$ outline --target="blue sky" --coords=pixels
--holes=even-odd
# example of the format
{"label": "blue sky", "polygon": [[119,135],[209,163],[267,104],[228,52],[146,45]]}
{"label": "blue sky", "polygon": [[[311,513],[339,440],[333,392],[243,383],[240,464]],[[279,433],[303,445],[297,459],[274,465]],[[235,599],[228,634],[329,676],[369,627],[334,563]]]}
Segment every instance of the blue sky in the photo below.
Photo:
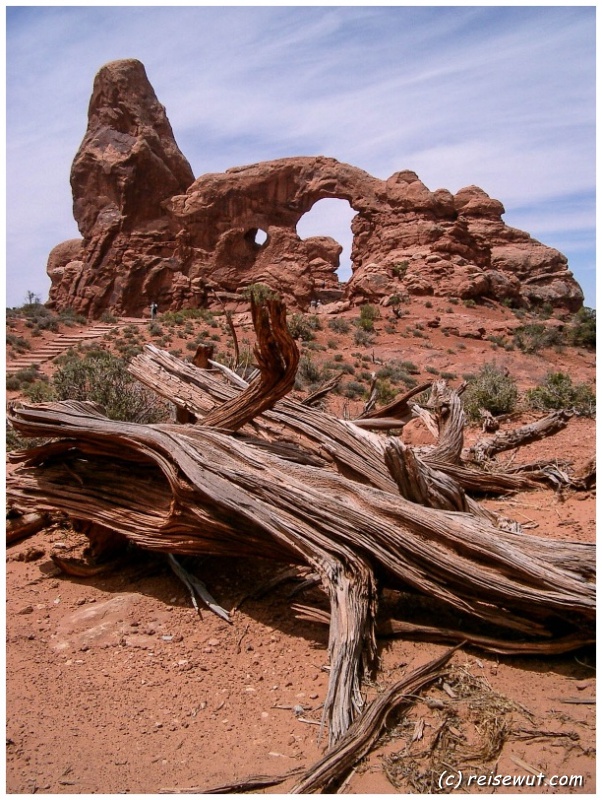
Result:
{"label": "blue sky", "polygon": [[[595,306],[595,6],[381,6],[188,6],[134,6],[7,7],[6,48],[7,121],[6,126],[7,179],[7,306],[22,305],[28,290],[47,298],[46,260],[52,246],[79,234],[71,213],[70,165],[83,137],[93,77],[103,64],[117,58],[141,59],[159,99],[165,106],[177,141],[196,176],[262,160],[301,155],[325,155],[350,163],[382,179],[401,169],[413,169],[431,190],[444,187],[454,192],[474,183],[505,204],[505,222],[562,251],[586,294],[586,305]],[[345,201],[322,201],[300,222],[299,235],[332,234],[350,253],[350,210]]]}

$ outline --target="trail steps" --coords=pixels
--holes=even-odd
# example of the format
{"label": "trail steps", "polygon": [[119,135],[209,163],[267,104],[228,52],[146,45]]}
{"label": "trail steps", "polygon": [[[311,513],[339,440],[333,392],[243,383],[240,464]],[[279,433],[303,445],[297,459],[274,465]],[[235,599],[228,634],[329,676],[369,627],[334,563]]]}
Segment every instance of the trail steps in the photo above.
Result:
{"label": "trail steps", "polygon": [[36,349],[22,355],[6,364],[6,374],[13,374],[21,370],[34,366],[40,366],[82,343],[101,338],[111,331],[133,325],[138,327],[149,324],[149,319],[129,318],[120,318],[114,323],[101,323],[75,333],[60,333],[53,340],[43,343]]}

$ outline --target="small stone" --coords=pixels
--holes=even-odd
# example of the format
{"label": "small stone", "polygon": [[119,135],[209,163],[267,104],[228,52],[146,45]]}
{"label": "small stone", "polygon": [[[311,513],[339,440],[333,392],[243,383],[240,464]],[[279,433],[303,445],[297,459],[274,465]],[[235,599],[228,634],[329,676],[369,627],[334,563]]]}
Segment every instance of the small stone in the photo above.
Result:
{"label": "small stone", "polygon": [[220,642],[218,639],[213,638],[208,640],[207,644],[212,647],[216,647],[219,646]]}
{"label": "small stone", "polygon": [[21,615],[25,615],[33,613],[34,609],[32,605],[28,605],[23,607],[18,611],[17,610],[17,614]]}
{"label": "small stone", "polygon": [[317,693],[313,693],[309,695],[309,698],[313,700],[317,699],[319,695]]}
{"label": "small stone", "polygon": [[575,683],[575,688],[576,686],[577,690],[582,691],[591,687],[591,681],[589,680],[580,680]]}

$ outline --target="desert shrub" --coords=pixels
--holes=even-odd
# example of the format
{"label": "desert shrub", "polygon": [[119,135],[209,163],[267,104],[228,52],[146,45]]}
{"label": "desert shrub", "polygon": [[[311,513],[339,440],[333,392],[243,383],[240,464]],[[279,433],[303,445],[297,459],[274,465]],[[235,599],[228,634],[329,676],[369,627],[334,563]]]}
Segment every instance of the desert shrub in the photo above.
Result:
{"label": "desert shrub", "polygon": [[40,403],[56,400],[54,390],[47,377],[40,375],[40,378],[24,387],[23,392],[27,399],[34,403]]}
{"label": "desert shrub", "polygon": [[108,417],[112,419],[142,423],[156,422],[167,417],[166,408],[158,398],[135,380],[128,372],[126,361],[104,350],[89,350],[84,355],[71,351],[60,359],[59,365],[53,376],[51,383],[54,395],[59,400],[66,400],[70,399],[96,402],[103,408]]}
{"label": "desert shrub", "polygon": [[402,279],[405,275],[409,266],[409,263],[406,259],[393,265],[391,269],[394,276]]}
{"label": "desert shrub", "polygon": [[42,378],[37,365],[31,365],[12,374],[8,374],[6,380],[6,391],[19,391],[23,389],[28,385]]}
{"label": "desert shrub", "polygon": [[293,338],[303,341],[312,341],[315,337],[314,332],[321,329],[320,319],[315,315],[306,315],[299,313],[295,313],[287,321],[287,325],[290,333]]}
{"label": "desert shrub", "polygon": [[400,367],[408,373],[413,374],[419,374],[420,370],[418,366],[413,362],[405,360],[400,363]]}
{"label": "desert shrub", "polygon": [[583,307],[574,316],[570,327],[567,334],[568,340],[572,345],[596,349],[596,310],[591,308]]}
{"label": "desert shrub", "polygon": [[366,390],[364,386],[360,383],[356,381],[349,381],[344,387],[342,393],[344,396],[350,399],[357,399],[365,396]]}
{"label": "desert shrub", "polygon": [[265,300],[277,298],[278,297],[278,293],[274,291],[271,287],[263,283],[255,283],[243,288],[240,292],[244,298],[250,301],[252,297],[255,302],[260,302]]}
{"label": "desert shrub", "polygon": [[6,333],[6,341],[7,345],[11,347],[16,353],[21,354],[28,350],[31,350],[31,346],[28,340],[23,337],[10,333]]}
{"label": "desert shrub", "polygon": [[337,333],[348,333],[351,327],[349,322],[344,318],[340,318],[336,317],[328,320],[328,327],[333,331]]}
{"label": "desert shrub", "polygon": [[435,375],[440,375],[439,370],[431,365],[427,365],[425,368],[425,371],[430,374]]}
{"label": "desert shrub", "polygon": [[378,308],[370,304],[364,304],[360,310],[360,317],[356,324],[359,328],[370,332],[374,330],[374,321],[380,318],[380,312]]}
{"label": "desert shrub", "polygon": [[58,331],[59,327],[59,317],[42,303],[37,296],[28,291],[28,297],[27,301],[23,306],[11,309],[7,309],[7,318],[25,318],[27,327],[38,333],[43,330],[50,330],[54,332]]}
{"label": "desert shrub", "polygon": [[513,340],[516,346],[523,352],[529,354],[534,354],[545,348],[559,346],[563,344],[563,336],[561,331],[555,327],[549,327],[541,323],[530,323],[517,328],[515,331]]}
{"label": "desert shrub", "polygon": [[385,380],[377,380],[376,385],[376,398],[378,403],[384,405],[389,403],[397,396],[398,392],[386,378]]}
{"label": "desert shrub", "polygon": [[416,381],[408,372],[404,367],[404,364],[409,362],[401,362],[401,364],[394,362],[380,368],[376,373],[377,380],[389,380],[393,384],[404,383],[409,389],[416,385]]}
{"label": "desert shrub", "polygon": [[498,415],[512,412],[516,406],[518,398],[518,391],[515,380],[505,371],[499,368],[494,364],[487,362],[475,376],[470,376],[467,387],[462,397],[465,412],[469,420],[477,422],[480,418],[480,409],[485,409],[494,415]]}
{"label": "desert shrub", "polygon": [[583,383],[579,384],[574,384],[569,374],[561,372],[550,372],[539,386],[527,391],[525,397],[530,408],[541,411],[548,411],[564,409],[573,409],[579,413],[588,416],[594,416],[596,403],[595,393],[589,385]]}
{"label": "desert shrub", "polygon": [[107,324],[113,324],[117,322],[117,318],[109,311],[104,311],[100,317],[100,321]]}
{"label": "desert shrub", "polygon": [[333,360],[325,361],[324,368],[325,371],[340,372],[344,374],[348,374],[353,375],[355,372],[355,368],[351,365],[343,362],[342,358],[337,360],[336,355]]}
{"label": "desert shrub", "polygon": [[82,325],[87,324],[87,319],[84,315],[78,314],[73,308],[68,308],[60,311],[58,315],[59,320],[67,326]]}
{"label": "desert shrub", "polygon": [[166,311],[160,315],[160,320],[167,325],[184,325],[194,319],[201,319],[209,323],[214,322],[214,313],[206,309],[192,308],[188,309],[183,309],[176,311]]}
{"label": "desert shrub", "polygon": [[295,386],[298,388],[303,388],[306,384],[313,385],[319,383],[322,379],[322,371],[309,354],[305,354],[300,357],[297,373]]}
{"label": "desert shrub", "polygon": [[457,378],[457,374],[452,372],[447,371],[443,371],[442,373],[441,371],[441,378],[442,378],[446,380],[454,380]]}
{"label": "desert shrub", "polygon": [[362,328],[358,328],[354,333],[354,344],[367,347],[374,343],[374,334],[369,331]]}

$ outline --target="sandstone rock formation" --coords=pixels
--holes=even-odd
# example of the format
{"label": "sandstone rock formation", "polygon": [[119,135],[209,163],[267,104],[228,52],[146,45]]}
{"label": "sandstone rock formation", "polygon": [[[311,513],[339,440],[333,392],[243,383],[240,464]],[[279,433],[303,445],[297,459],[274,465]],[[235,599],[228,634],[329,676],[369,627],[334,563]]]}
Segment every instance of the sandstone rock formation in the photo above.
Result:
{"label": "sandstone rock formation", "polygon": [[[324,157],[287,158],[240,167],[194,179],[190,166],[176,145],[169,123],[139,61],[129,60],[108,63],[96,76],[89,110],[87,131],[72,168],[74,212],[83,240],[60,244],[49,256],[48,271],[52,282],[50,304],[96,317],[106,309],[119,314],[141,315],[153,299],[162,311],[213,303],[213,288],[230,294],[254,283],[266,283],[279,291],[289,305],[307,310],[312,300],[389,303],[402,294],[430,294],[472,298],[480,296],[526,304],[550,303],[576,310],[584,299],[563,255],[502,222],[503,206],[476,186],[466,188],[453,195],[447,190],[430,191],[413,171],[399,171],[384,182],[355,167]],[[337,280],[341,246],[329,237],[300,238],[296,228],[302,216],[324,197],[346,200],[356,213],[353,220],[352,277],[346,285]]]}

